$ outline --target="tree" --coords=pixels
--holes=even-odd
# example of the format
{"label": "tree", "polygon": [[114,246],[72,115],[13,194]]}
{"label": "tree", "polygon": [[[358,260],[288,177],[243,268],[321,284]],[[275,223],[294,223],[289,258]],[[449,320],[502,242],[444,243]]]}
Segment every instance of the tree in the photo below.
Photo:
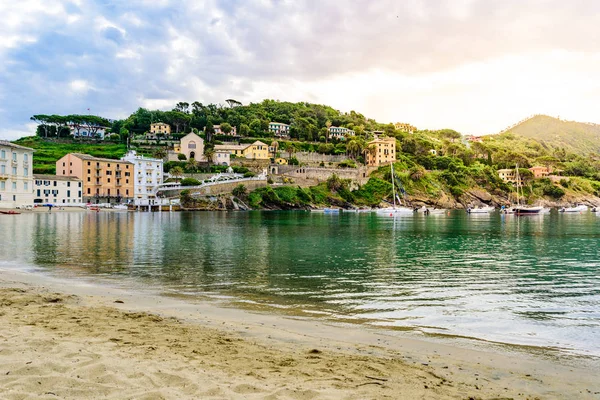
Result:
{"label": "tree", "polygon": [[232,194],[237,197],[242,199],[246,197],[248,192],[246,186],[242,184],[237,185],[232,191]]}
{"label": "tree", "polygon": [[214,127],[212,123],[209,118],[205,127],[205,138],[207,143],[213,143]]}
{"label": "tree", "polygon": [[242,103],[236,100],[232,99],[227,99],[226,101],[230,108],[239,107],[237,106],[242,106]]}
{"label": "tree", "polygon": [[204,154],[207,160],[209,167],[212,163],[213,159],[215,153],[214,148],[207,146],[204,150]]}
{"label": "tree", "polygon": [[182,176],[183,178],[183,170],[180,166],[176,166],[170,169],[170,175],[174,177],[175,178],[177,183],[179,183],[179,180]]}
{"label": "tree", "polygon": [[189,103],[185,102],[178,102],[173,110],[173,111],[177,111],[183,113],[188,113],[189,105],[190,107]]}
{"label": "tree", "polygon": [[31,120],[37,123],[38,123],[39,127],[43,130],[45,138],[49,137],[48,136],[48,128],[49,128],[47,120],[48,120],[48,116],[46,115],[34,115],[29,119]]}
{"label": "tree", "polygon": [[224,122],[220,124],[221,131],[226,134],[229,134],[232,130],[233,129],[231,125],[229,123],[225,122]]}
{"label": "tree", "polygon": [[357,139],[353,139],[348,142],[346,146],[346,149],[349,154],[351,158],[356,159],[361,153],[364,147]]}
{"label": "tree", "polygon": [[278,141],[275,140],[271,142],[271,146],[270,146],[273,150],[273,158],[277,157],[276,156],[276,154],[279,148],[279,144]]}
{"label": "tree", "polygon": [[245,137],[249,135],[250,131],[250,129],[248,125],[246,124],[242,124],[240,125],[239,134],[240,136]]}
{"label": "tree", "polygon": [[178,160],[183,161],[187,160],[187,158],[185,154],[179,153],[177,156]]}
{"label": "tree", "polygon": [[327,143],[329,140],[329,136],[330,130],[329,130],[332,125],[332,122],[329,120],[327,120],[325,124],[326,131],[324,132],[325,134],[325,142]]}
{"label": "tree", "polygon": [[153,156],[158,159],[163,159],[167,156],[167,152],[165,148],[160,147],[153,151]]}

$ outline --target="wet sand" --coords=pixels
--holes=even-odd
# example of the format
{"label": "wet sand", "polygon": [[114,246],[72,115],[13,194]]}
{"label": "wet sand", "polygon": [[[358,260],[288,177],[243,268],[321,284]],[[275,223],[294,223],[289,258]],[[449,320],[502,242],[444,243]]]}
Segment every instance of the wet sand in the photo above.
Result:
{"label": "wet sand", "polygon": [[119,399],[382,399],[600,399],[600,384],[596,370],[567,360],[519,351],[476,350],[403,337],[354,325],[331,324],[304,318],[294,318],[220,307],[208,302],[191,302],[150,293],[51,278],[35,274],[3,269],[0,274],[0,398],[5,399],[94,399],[98,398]]}

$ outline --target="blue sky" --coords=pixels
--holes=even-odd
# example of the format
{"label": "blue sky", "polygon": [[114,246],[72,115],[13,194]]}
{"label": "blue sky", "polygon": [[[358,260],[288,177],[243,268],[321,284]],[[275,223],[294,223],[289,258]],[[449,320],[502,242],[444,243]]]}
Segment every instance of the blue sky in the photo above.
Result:
{"label": "blue sky", "polygon": [[111,118],[124,118],[138,107],[169,109],[178,101],[224,102],[229,97],[248,103],[268,98],[329,104],[343,111],[356,110],[383,122],[405,121],[422,128],[453,128],[467,134],[493,133],[532,113],[544,113],[574,120],[600,122],[596,109],[600,93],[600,48],[600,3],[590,1],[526,0],[505,0],[498,2],[483,0],[377,0],[336,1],[332,0],[209,0],[25,0],[0,3],[0,12],[5,22],[0,29],[0,138],[11,139],[32,133],[31,114],[91,113]]}

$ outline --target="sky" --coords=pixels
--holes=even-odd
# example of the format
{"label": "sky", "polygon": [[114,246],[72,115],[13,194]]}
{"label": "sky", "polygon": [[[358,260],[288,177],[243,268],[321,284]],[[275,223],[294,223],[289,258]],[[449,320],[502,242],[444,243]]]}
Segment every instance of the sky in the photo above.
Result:
{"label": "sky", "polygon": [[542,113],[570,120],[600,123],[597,104],[600,97],[600,2],[585,0],[347,0],[21,0],[0,2],[3,23],[0,27],[0,139],[13,139],[34,133],[35,125],[28,119],[35,114],[93,114],[115,119],[127,117],[139,107],[168,110],[180,101],[224,104],[231,97],[245,104],[269,98],[285,101],[306,101],[330,105],[343,112],[354,110],[382,122],[408,122],[422,129],[452,128],[466,134],[493,134],[532,114]]}

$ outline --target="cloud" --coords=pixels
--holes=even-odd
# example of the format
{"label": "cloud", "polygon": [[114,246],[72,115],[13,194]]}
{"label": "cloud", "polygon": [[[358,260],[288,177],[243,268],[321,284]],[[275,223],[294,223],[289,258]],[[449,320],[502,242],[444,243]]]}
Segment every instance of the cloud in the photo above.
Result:
{"label": "cloud", "polygon": [[126,116],[140,106],[169,108],[178,101],[220,102],[231,97],[247,102],[269,98],[327,103],[344,110],[354,109],[384,122],[399,119],[425,127],[450,127],[472,133],[493,132],[533,112],[559,113],[590,121],[596,117],[589,105],[597,101],[598,40],[600,35],[600,4],[587,1],[538,0],[491,2],[483,0],[436,0],[327,2],[279,0],[133,1],[115,2],[96,0],[27,0],[0,3],[4,23],[0,30],[0,138],[11,138],[25,130],[30,116],[37,113],[85,113],[87,109],[112,119]]}

